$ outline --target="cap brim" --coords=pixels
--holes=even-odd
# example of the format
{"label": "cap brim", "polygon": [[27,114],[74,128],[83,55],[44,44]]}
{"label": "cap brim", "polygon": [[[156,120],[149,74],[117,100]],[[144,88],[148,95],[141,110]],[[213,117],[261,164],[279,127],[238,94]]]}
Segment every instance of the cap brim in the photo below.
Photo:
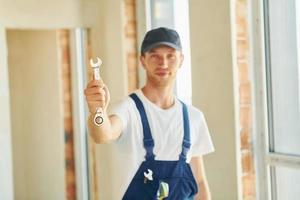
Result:
{"label": "cap brim", "polygon": [[150,50],[159,46],[167,46],[175,49],[179,51],[183,50],[181,49],[182,48],[172,43],[168,42],[159,42],[155,43],[151,45],[144,49],[143,50],[141,53],[144,53]]}

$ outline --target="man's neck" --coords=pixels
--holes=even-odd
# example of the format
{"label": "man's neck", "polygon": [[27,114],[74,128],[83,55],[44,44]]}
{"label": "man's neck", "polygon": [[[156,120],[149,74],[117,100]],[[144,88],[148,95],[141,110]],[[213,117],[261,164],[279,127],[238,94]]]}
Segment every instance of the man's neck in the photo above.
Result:
{"label": "man's neck", "polygon": [[169,108],[174,105],[175,100],[174,102],[173,86],[171,87],[152,87],[151,85],[147,84],[141,89],[145,97],[153,103],[157,105],[159,107],[163,109],[165,109]]}

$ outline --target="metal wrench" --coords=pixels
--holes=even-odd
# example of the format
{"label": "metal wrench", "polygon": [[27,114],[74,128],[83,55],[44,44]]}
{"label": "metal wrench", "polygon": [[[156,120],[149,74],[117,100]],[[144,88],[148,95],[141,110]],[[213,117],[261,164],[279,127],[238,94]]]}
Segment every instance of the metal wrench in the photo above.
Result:
{"label": "metal wrench", "polygon": [[[97,58],[97,62],[94,62],[93,59],[90,59],[90,64],[93,69],[93,78],[96,80],[100,80],[100,67],[102,63],[102,61],[98,56]],[[103,122],[103,109],[101,107],[97,107],[99,108],[96,108],[96,112],[94,118],[94,123],[96,126],[100,126]]]}
{"label": "metal wrench", "polygon": [[90,64],[93,69],[94,74],[93,76],[95,80],[100,80],[100,66],[102,65],[102,61],[98,56],[97,58],[97,62],[93,62],[93,59],[90,59]]}

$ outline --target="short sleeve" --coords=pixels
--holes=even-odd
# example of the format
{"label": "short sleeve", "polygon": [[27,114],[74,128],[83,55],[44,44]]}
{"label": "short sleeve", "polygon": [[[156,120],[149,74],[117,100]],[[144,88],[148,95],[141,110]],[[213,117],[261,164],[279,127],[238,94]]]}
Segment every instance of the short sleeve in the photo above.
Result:
{"label": "short sleeve", "polygon": [[123,132],[127,127],[129,115],[129,98],[125,98],[124,100],[115,106],[112,110],[111,115],[115,115],[119,117],[121,120],[122,122]]}
{"label": "short sleeve", "polygon": [[193,133],[191,133],[192,145],[190,151],[190,157],[205,155],[214,152],[214,147],[209,130],[204,116],[202,112],[198,110],[197,114],[195,114],[195,118],[191,120],[192,124],[191,125]]}

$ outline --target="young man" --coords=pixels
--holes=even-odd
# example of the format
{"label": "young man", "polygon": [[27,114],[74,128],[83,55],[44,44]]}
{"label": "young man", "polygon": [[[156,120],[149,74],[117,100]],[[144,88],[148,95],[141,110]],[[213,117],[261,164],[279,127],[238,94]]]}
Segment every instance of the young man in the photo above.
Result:
{"label": "young man", "polygon": [[[184,105],[173,93],[174,85],[177,72],[183,61],[182,47],[178,33],[174,30],[162,27],[147,32],[142,43],[140,60],[146,73],[147,80],[145,86],[135,92],[124,100],[114,110],[112,114],[108,115],[106,110],[110,100],[109,89],[100,81],[94,81],[89,82],[85,91],[86,98],[90,113],[88,124],[90,134],[96,143],[107,143],[114,142],[119,150],[118,156],[115,158],[121,171],[113,182],[112,187],[120,188],[119,194],[110,198],[128,200],[157,199],[157,195],[163,199],[178,200],[189,199],[210,200],[211,196],[206,178],[202,156],[214,150],[203,113],[195,107]],[[97,123],[94,119],[97,108],[102,108],[103,120]]]}

